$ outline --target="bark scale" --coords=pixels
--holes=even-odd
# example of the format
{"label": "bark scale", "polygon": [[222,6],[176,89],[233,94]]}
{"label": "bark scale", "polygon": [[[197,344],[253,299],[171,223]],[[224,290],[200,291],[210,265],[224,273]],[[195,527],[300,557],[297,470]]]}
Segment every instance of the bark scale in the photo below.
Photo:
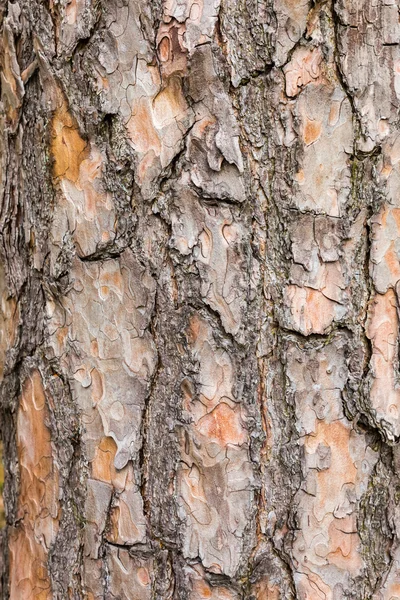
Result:
{"label": "bark scale", "polygon": [[4,448],[6,525],[2,530],[1,598],[19,599],[196,600],[333,600],[352,599],[393,600],[400,597],[399,494],[400,393],[399,389],[400,173],[399,101],[400,95],[399,0],[50,0],[0,1],[1,39],[0,190],[0,424]]}

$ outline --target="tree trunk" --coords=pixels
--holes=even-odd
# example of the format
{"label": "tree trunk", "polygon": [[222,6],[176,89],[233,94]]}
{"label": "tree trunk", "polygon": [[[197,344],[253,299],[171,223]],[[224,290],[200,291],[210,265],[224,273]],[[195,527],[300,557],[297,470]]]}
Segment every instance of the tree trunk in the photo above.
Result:
{"label": "tree trunk", "polygon": [[0,417],[5,469],[4,500],[7,523],[2,530],[1,598],[15,600],[320,600],[400,599],[400,380],[399,376],[400,238],[400,49],[399,0],[19,0],[1,1],[0,230]]}

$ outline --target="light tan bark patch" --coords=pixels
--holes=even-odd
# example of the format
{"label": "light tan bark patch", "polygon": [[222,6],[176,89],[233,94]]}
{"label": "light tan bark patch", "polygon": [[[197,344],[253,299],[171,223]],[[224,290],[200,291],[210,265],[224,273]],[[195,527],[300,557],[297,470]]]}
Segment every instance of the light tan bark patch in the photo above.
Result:
{"label": "light tan bark patch", "polygon": [[241,554],[242,537],[250,516],[252,493],[253,474],[249,453],[249,437],[245,424],[245,412],[233,396],[234,376],[233,365],[228,353],[219,349],[214,340],[209,324],[196,314],[191,318],[187,333],[190,349],[199,366],[197,378],[198,397],[193,397],[187,383],[184,387],[187,407],[194,421],[193,425],[186,427],[181,436],[181,448],[182,462],[178,471],[178,502],[185,525],[183,537],[184,556],[193,558],[199,556],[204,567],[213,572],[233,576],[238,568],[238,561]]}
{"label": "light tan bark patch", "polygon": [[322,61],[322,56],[319,48],[310,49],[301,47],[295,51],[291,60],[284,68],[286,83],[286,94],[290,97],[294,97],[298,95],[302,88],[311,83],[316,83],[320,81],[322,77],[321,65]]}
{"label": "light tan bark patch", "polygon": [[351,579],[361,575],[364,564],[357,524],[358,504],[366,488],[367,483],[378,456],[369,446],[365,435],[356,433],[343,414],[341,394],[347,377],[344,348],[344,340],[337,337],[330,343],[316,349],[307,351],[291,345],[288,356],[288,373],[291,388],[294,392],[300,444],[304,450],[303,483],[296,495],[296,516],[298,524],[292,551],[295,581],[299,596],[303,598],[334,599],[334,585],[346,587]]}
{"label": "light tan bark patch", "polygon": [[384,294],[376,294],[372,299],[369,310],[366,332],[372,343],[372,355],[370,364],[373,378],[370,394],[371,405],[376,415],[377,420],[382,421],[387,435],[391,438],[400,434],[400,392],[397,381],[398,325],[398,306],[394,291],[390,289]]}
{"label": "light tan bark patch", "polygon": [[291,285],[286,289],[285,296],[287,304],[290,308],[292,318],[293,328],[305,335],[316,333],[322,334],[326,332],[335,319],[339,319],[344,315],[345,309],[339,304],[326,297],[321,291],[309,288]]}
{"label": "light tan bark patch", "polygon": [[116,221],[114,208],[111,196],[102,188],[102,172],[104,164],[104,158],[96,146],[82,139],[76,120],[71,114],[64,99],[56,110],[52,122],[52,139],[51,150],[54,163],[53,168],[53,176],[61,191],[59,202],[56,207],[52,222],[51,236],[52,244],[52,263],[54,264],[61,249],[68,228],[71,232],[79,255],[84,256],[94,253],[101,246],[111,241],[115,236]]}

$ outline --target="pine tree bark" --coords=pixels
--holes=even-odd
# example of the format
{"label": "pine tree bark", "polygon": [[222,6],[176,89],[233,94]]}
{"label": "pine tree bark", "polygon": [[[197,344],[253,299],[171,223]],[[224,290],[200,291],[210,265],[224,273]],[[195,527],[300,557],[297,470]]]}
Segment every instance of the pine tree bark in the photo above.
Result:
{"label": "pine tree bark", "polygon": [[400,598],[400,397],[399,376],[400,238],[400,44],[399,0],[17,0],[0,3],[1,41],[0,181],[0,424],[4,449],[6,526],[2,530],[1,597],[5,599],[170,600],[395,600]]}

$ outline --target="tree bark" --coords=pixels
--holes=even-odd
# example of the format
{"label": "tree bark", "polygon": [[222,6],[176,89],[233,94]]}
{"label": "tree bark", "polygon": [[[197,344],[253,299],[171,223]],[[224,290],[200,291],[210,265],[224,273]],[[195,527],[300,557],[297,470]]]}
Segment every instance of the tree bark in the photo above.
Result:
{"label": "tree bark", "polygon": [[1,0],[0,221],[0,418],[5,470],[0,597],[15,600],[81,599],[94,600],[394,600],[400,598],[400,402],[399,371],[400,245],[400,44],[399,0],[96,0]]}

